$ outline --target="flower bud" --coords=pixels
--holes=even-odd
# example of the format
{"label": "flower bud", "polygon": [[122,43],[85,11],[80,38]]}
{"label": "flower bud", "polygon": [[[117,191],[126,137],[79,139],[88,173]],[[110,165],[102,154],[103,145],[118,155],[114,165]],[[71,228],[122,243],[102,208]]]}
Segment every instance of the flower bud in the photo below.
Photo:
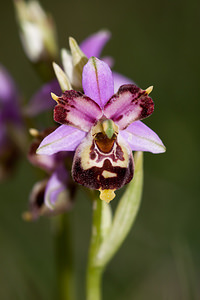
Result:
{"label": "flower bud", "polygon": [[22,218],[26,221],[33,221],[38,219],[39,217],[44,216],[49,216],[49,217],[57,215],[65,212],[70,210],[72,208],[73,204],[73,198],[70,194],[70,190],[66,188],[61,190],[57,189],[57,192],[55,204],[52,209],[46,205],[45,200],[46,196],[45,195],[47,192],[51,194],[47,197],[52,197],[55,192],[55,190],[50,190],[48,187],[49,179],[45,179],[43,180],[35,183],[35,184],[32,189],[29,199],[29,207],[28,211],[24,212],[22,216]]}
{"label": "flower bud", "polygon": [[57,56],[58,52],[57,45],[57,39],[55,27],[54,23],[51,16],[45,12],[37,1],[33,0],[26,3],[25,1],[21,0],[14,0],[17,18],[20,28],[20,34],[23,46],[27,56],[33,63],[37,63],[43,61],[54,60]]}
{"label": "flower bud", "polygon": [[88,59],[84,53],[82,51],[74,38],[70,37],[69,39],[69,43],[71,52],[68,51],[64,49],[61,50],[62,59],[64,70],[71,84],[74,89],[82,90],[82,74],[84,65],[87,63]]}

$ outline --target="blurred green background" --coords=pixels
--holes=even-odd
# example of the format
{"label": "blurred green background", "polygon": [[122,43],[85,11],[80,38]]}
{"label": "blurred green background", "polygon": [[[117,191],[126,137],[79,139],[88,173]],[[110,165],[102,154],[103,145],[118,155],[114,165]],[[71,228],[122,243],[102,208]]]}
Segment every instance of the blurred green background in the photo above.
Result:
{"label": "blurred green background", "polygon": [[[131,0],[117,1],[82,1],[40,0],[44,9],[51,12],[57,25],[60,47],[68,47],[68,36],[73,36],[80,42],[90,34],[106,27],[112,32],[112,38],[105,48],[102,54],[114,56],[115,64],[113,69],[131,78],[143,88],[154,85],[152,96],[155,102],[155,113],[145,123],[159,134],[167,148],[167,153],[158,155],[146,153],[144,168],[145,180],[142,204],[134,227],[120,250],[108,266],[104,275],[103,286],[103,299],[152,300],[187,300],[200,299],[200,249],[199,156],[199,111],[200,107],[199,94],[200,46],[199,42],[200,20],[200,1],[146,1],[137,1]],[[27,209],[28,196],[32,186],[37,179],[37,171],[23,158],[18,165],[18,170],[10,180],[2,183],[0,189],[0,300],[49,300],[54,299],[55,277],[55,263],[53,253],[53,243],[51,235],[51,225],[49,219],[43,218],[34,223],[25,223],[21,217],[22,212]],[[23,95],[27,100],[42,84],[24,54],[19,38],[12,1],[0,1],[0,61],[10,72],[15,79]],[[91,224],[91,204],[79,194],[75,207],[71,214],[73,229],[77,277],[76,275],[78,300],[84,300],[84,279]]]}

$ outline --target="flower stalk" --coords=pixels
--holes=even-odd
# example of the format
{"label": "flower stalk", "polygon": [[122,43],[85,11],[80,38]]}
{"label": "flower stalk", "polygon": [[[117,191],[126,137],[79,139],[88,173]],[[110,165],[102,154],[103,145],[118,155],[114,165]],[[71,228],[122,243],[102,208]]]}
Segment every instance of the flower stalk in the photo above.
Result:
{"label": "flower stalk", "polygon": [[87,292],[86,290],[87,295],[86,300],[101,300],[101,283],[103,271],[103,266],[97,267],[95,263],[97,253],[101,244],[108,232],[112,221],[112,218],[110,206],[104,201],[100,200],[96,192],[94,192],[93,203],[93,216],[92,225],[91,242],[90,244],[89,255],[87,273]]}
{"label": "flower stalk", "polygon": [[56,299],[61,300],[75,300],[74,277],[74,268],[73,255],[73,251],[71,243],[71,236],[70,225],[69,214],[63,214],[58,216],[53,219],[53,230],[56,262],[57,272],[57,284]]}
{"label": "flower stalk", "polygon": [[134,180],[129,184],[117,207],[113,220],[111,214],[110,205],[96,197],[94,199],[93,206],[93,210],[92,231],[87,273],[87,300],[101,300],[101,284],[103,272],[107,264],[112,258],[122,244],[129,232],[134,222],[140,205],[142,193],[143,181],[143,152],[136,152],[134,157],[135,159],[135,173]]}

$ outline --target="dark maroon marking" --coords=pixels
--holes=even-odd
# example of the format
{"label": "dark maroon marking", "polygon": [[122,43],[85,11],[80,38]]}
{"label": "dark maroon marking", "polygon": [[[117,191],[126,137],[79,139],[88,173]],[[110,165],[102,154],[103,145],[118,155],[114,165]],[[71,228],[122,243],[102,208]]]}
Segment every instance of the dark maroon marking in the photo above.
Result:
{"label": "dark maroon marking", "polygon": [[[82,185],[91,189],[118,189],[122,187],[126,184],[130,182],[133,177],[134,170],[133,159],[131,156],[129,159],[129,164],[127,168],[124,168],[116,166],[114,167],[108,159],[106,159],[102,167],[101,168],[97,167],[93,167],[87,170],[83,170],[82,166],[81,165],[81,160],[80,158],[76,159],[73,163],[72,172],[72,176],[75,182],[76,182]],[[102,175],[103,171],[107,171],[118,174],[117,175],[116,177],[107,178],[104,178]]]}
{"label": "dark maroon marking", "polygon": [[118,142],[117,144],[116,151],[116,155],[117,159],[120,159],[118,160],[124,161],[125,160],[123,154],[124,154],[122,150],[121,146],[119,146]]}
{"label": "dark maroon marking", "polygon": [[117,162],[119,160],[123,161],[125,160],[123,154],[122,148],[120,146],[116,141],[116,154],[114,150],[115,149],[111,149],[111,153],[105,153],[101,152],[97,149],[95,147],[95,141],[93,140],[92,146],[90,148],[90,157],[93,161],[97,156],[96,162],[98,163],[102,161],[103,159],[108,158],[112,159],[113,162]]}
{"label": "dark maroon marking", "polygon": [[94,160],[96,157],[96,153],[93,151],[94,152],[90,153],[90,159]]}
{"label": "dark maroon marking", "polygon": [[119,95],[126,92],[130,92],[131,93],[133,98],[132,101],[134,101],[137,97],[138,99],[138,95],[140,91],[142,91],[139,87],[133,84],[126,84],[121,86],[119,87],[121,88],[119,88],[117,93],[111,97],[107,103],[106,103],[105,107],[111,102],[115,101],[116,97],[117,99]]}
{"label": "dark maroon marking", "polygon": [[61,104],[65,105],[68,102],[72,99],[79,97],[84,97],[84,94],[80,92],[73,90],[68,90],[70,91],[65,91],[62,95],[62,96],[58,98],[58,103]]}
{"label": "dark maroon marking", "polygon": [[133,84],[126,84],[121,86],[120,87],[117,93],[118,94],[119,94],[123,92],[129,91],[134,95],[137,97],[136,95],[142,90],[137,86]]}
{"label": "dark maroon marking", "polygon": [[[154,109],[154,104],[151,98],[147,96],[144,96],[145,98],[140,105],[140,106],[142,109],[140,116],[140,120],[141,119],[145,118],[153,113]],[[148,97],[148,102],[147,100]]]}
{"label": "dark maroon marking", "polygon": [[92,146],[90,148],[90,155],[89,153],[90,159],[94,160],[95,159],[97,155],[95,149],[95,144],[93,139]]}
{"label": "dark maroon marking", "polygon": [[120,115],[116,118],[115,119],[116,122],[121,120],[123,117],[123,115]]}
{"label": "dark maroon marking", "polygon": [[70,91],[65,91],[62,95],[62,96],[58,98],[58,104],[65,105],[70,105],[71,107],[75,107],[70,104],[70,102],[74,101],[72,100],[79,97],[80,97],[84,99],[84,101],[92,101],[95,106],[99,107],[99,105],[94,101],[90,98],[82,93],[74,90],[68,90]]}
{"label": "dark maroon marking", "polygon": [[66,124],[67,122],[66,120],[67,112],[70,112],[67,110],[62,106],[57,105],[54,109],[54,120],[57,122],[61,124]]}

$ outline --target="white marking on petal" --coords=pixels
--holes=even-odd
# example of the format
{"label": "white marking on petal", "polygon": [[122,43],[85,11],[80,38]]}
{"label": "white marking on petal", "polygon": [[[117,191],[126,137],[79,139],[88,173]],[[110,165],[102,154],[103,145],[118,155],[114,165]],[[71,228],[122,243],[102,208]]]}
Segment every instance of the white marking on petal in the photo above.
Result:
{"label": "white marking on petal", "polygon": [[106,178],[110,178],[115,177],[118,175],[115,173],[104,170],[102,174],[103,177]]}

